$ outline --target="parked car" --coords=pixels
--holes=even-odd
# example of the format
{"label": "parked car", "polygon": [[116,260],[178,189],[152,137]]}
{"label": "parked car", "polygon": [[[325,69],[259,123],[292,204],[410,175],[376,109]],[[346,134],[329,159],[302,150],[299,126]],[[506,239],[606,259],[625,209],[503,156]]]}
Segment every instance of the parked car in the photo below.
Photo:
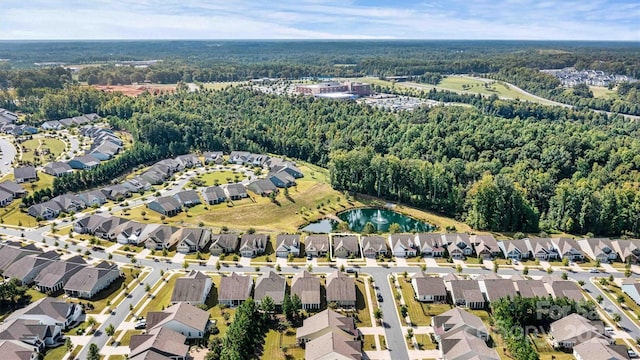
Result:
{"label": "parked car", "polygon": [[312,255],[307,255],[307,260],[312,260]]}
{"label": "parked car", "polygon": [[141,320],[136,323],[134,328],[137,329],[142,329],[146,328],[146,320]]}
{"label": "parked car", "polygon": [[627,351],[628,353],[629,358],[636,358],[639,356],[632,350],[630,349]]}
{"label": "parked car", "polygon": [[377,299],[379,302],[383,302],[383,298],[380,292],[378,292],[377,295]]}
{"label": "parked car", "polygon": [[354,269],[356,268],[350,267],[346,269],[346,272],[349,273],[354,273],[358,270]]}
{"label": "parked car", "polygon": [[593,269],[590,269],[590,273],[598,273],[600,272],[599,269],[595,268],[591,268]]}

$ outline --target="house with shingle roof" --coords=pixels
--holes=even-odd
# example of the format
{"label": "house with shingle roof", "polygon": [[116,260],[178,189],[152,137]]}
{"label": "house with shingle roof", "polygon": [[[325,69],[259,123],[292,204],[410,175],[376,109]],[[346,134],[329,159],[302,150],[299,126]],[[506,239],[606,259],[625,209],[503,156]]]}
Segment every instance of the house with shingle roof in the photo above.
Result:
{"label": "house with shingle roof", "polygon": [[0,189],[5,191],[11,194],[15,198],[21,197],[27,194],[27,191],[20,185],[19,185],[13,181],[7,180],[6,180],[0,183]]}
{"label": "house with shingle roof", "polygon": [[181,205],[185,207],[192,207],[202,203],[201,202],[200,198],[195,190],[184,190],[186,191],[181,191],[175,194],[173,197],[180,202]]}
{"label": "house with shingle roof", "polygon": [[298,343],[302,344],[306,344],[315,339],[329,332],[334,332],[343,333],[344,336],[354,339],[358,339],[360,334],[356,328],[354,319],[352,317],[348,317],[329,309],[327,309],[304,320],[302,326],[296,329],[296,338]]}
{"label": "house with shingle roof", "polygon": [[229,156],[229,162],[234,164],[241,165],[245,164],[248,160],[251,154],[251,153],[244,151],[232,151]]}
{"label": "house with shingle roof", "polygon": [[35,277],[48,265],[60,257],[58,253],[54,251],[49,251],[41,254],[24,256],[13,263],[3,271],[2,276],[6,279],[10,279],[14,278],[20,280],[22,285],[31,285],[34,281]]}
{"label": "house with shingle roof", "polygon": [[555,247],[558,253],[561,258],[567,258],[571,261],[580,261],[584,260],[584,256],[579,245],[574,239],[568,238],[552,238],[551,241]]}
{"label": "house with shingle roof", "polygon": [[573,347],[573,356],[578,360],[628,360],[629,356],[626,345],[612,345],[606,340],[598,338],[594,338]]}
{"label": "house with shingle roof", "polygon": [[551,323],[549,333],[554,347],[570,349],[579,344],[595,338],[602,339],[612,344],[615,341],[605,334],[603,322],[598,320],[593,321],[589,320],[578,314],[571,314]]}
{"label": "house with shingle roof", "polygon": [[214,151],[212,152],[207,152],[203,153],[204,160],[205,164],[222,164],[224,161],[223,152],[221,151]]}
{"label": "house with shingle roof", "polygon": [[519,260],[526,259],[530,258],[530,254],[528,246],[524,239],[517,239],[515,240],[509,240],[499,241],[498,244],[502,251],[505,258],[510,259]]}
{"label": "house with shingle roof", "polygon": [[480,289],[478,281],[474,280],[468,280],[456,279],[446,282],[449,292],[450,290],[452,300],[455,305],[464,306],[473,309],[480,309],[485,308],[486,304],[485,299]]}
{"label": "house with shingle roof", "polygon": [[542,279],[546,284],[547,288],[551,289],[551,293],[553,294],[554,298],[560,298],[565,297],[569,299],[574,301],[579,302],[584,300],[584,296],[579,286],[575,282],[568,280],[563,280],[557,277],[550,276]]}
{"label": "house with shingle roof", "polygon": [[242,257],[253,257],[258,256],[264,253],[266,245],[269,240],[268,235],[264,234],[243,234],[241,238],[239,251]]}
{"label": "house with shingle roof", "polygon": [[176,244],[177,242],[176,250],[181,253],[187,253],[199,251],[207,251],[212,238],[211,230],[204,228],[181,228],[172,236],[177,238]]}
{"label": "house with shingle roof", "polygon": [[381,236],[365,236],[361,238],[362,250],[364,256],[370,258],[376,258],[380,256],[387,256],[388,252],[387,244],[385,238]]}
{"label": "house with shingle roof", "polygon": [[473,254],[473,250],[469,235],[465,233],[445,233],[447,234],[442,234],[443,242],[448,247],[449,254],[452,258],[461,259],[465,257]]}
{"label": "house with shingle roof", "polygon": [[204,190],[202,194],[204,199],[207,204],[212,205],[218,204],[226,201],[227,197],[223,189],[219,186],[211,186],[213,187],[208,187]]}
{"label": "house with shingle roof", "polygon": [[198,167],[202,166],[202,163],[196,154],[186,154],[184,155],[180,155],[176,157],[176,160],[181,163],[184,168],[189,168]]}
{"label": "house with shingle roof", "polygon": [[256,179],[247,185],[247,188],[252,191],[258,195],[263,196],[268,196],[273,193],[278,193],[278,189],[275,184],[271,181],[266,179]]}
{"label": "house with shingle roof", "polygon": [[16,183],[34,182],[38,180],[37,172],[35,167],[31,166],[24,166],[22,167],[14,168],[14,179]]}
{"label": "house with shingle roof", "polygon": [[98,207],[103,205],[106,203],[107,199],[106,195],[102,191],[98,190],[90,190],[76,195],[85,203],[87,207],[94,207],[92,206]]}
{"label": "house with shingle roof", "polygon": [[411,257],[415,257],[417,252],[417,247],[414,242],[415,236],[414,234],[390,234],[389,237],[389,241],[391,248],[391,252],[393,256],[405,258]]}
{"label": "house with shingle roof", "polygon": [[225,193],[229,199],[234,200],[240,200],[243,198],[247,198],[248,194],[244,185],[239,183],[235,183],[237,184],[228,184],[223,186]]}
{"label": "house with shingle roof", "polygon": [[497,241],[493,235],[489,234],[485,235],[471,235],[470,238],[471,243],[474,245],[476,254],[478,258],[490,259],[500,255],[501,253],[500,247],[498,245]]}
{"label": "house with shingle roof", "polygon": [[481,290],[485,296],[488,302],[498,301],[501,298],[507,298],[514,299],[517,294],[513,281],[510,279],[497,278],[495,279],[486,279],[479,281],[479,285]]}
{"label": "house with shingle roof", "polygon": [[0,272],[4,272],[10,265],[22,258],[26,256],[33,255],[39,255],[43,253],[39,248],[32,244],[30,245],[22,246],[19,244],[12,245],[6,244],[0,244]]}
{"label": "house with shingle roof", "polygon": [[441,234],[431,233],[418,233],[415,237],[415,243],[419,250],[422,256],[426,256],[441,257],[444,255],[445,247]]}
{"label": "house with shingle roof", "polygon": [[237,234],[213,234],[209,250],[213,256],[214,255],[218,256],[223,253],[227,254],[230,253],[234,253],[238,250],[239,242],[239,238]]}
{"label": "house with shingle roof", "polygon": [[35,346],[41,351],[48,347],[52,347],[62,339],[62,330],[60,326],[43,324],[37,320],[17,319],[13,319],[0,324],[0,340],[19,340],[27,344]]}
{"label": "house with shingle roof", "polygon": [[276,247],[275,252],[277,257],[286,258],[291,254],[296,257],[300,256],[300,234],[278,234],[276,240]]}
{"label": "house with shingle roof", "polygon": [[39,359],[40,355],[38,348],[34,346],[30,345],[18,340],[0,340],[0,354],[4,354],[8,359],[23,360],[35,360]]}
{"label": "house with shingle roof", "polygon": [[69,174],[73,172],[73,171],[70,165],[64,162],[54,161],[44,166],[44,172],[47,174],[57,177]]}
{"label": "house with shingle roof", "polygon": [[28,214],[33,217],[42,219],[46,220],[50,220],[55,218],[59,215],[62,210],[57,202],[50,200],[45,202],[38,204],[31,205],[28,209]]}
{"label": "house with shingle roof", "polygon": [[3,207],[4,207],[12,203],[14,199],[13,195],[10,193],[1,189],[0,190],[0,206]]}
{"label": "house with shingle roof", "polygon": [[70,277],[67,283],[64,287],[65,292],[67,296],[81,298],[90,299],[94,297],[97,293],[106,288],[119,278],[122,277],[117,265],[103,261],[96,265],[85,267]]}
{"label": "house with shingle roof", "polygon": [[253,282],[250,276],[244,276],[233,272],[228,276],[223,276],[220,281],[220,287],[218,293],[218,302],[232,307],[240,305],[242,303],[251,296],[251,291],[253,286]]}
{"label": "house with shingle roof", "polygon": [[360,249],[357,235],[332,235],[333,249],[333,256],[339,258],[360,257]]}
{"label": "house with shingle roof", "polygon": [[359,340],[351,340],[335,332],[329,332],[307,343],[305,347],[305,360],[312,360],[339,359],[346,360],[362,360],[362,342]]}
{"label": "house with shingle roof", "polygon": [[516,287],[520,296],[524,298],[536,298],[534,297],[544,298],[549,297],[550,293],[547,289],[544,284],[541,280],[534,280],[526,279],[524,280],[519,280],[513,281]]}
{"label": "house with shingle roof", "polygon": [[527,245],[528,243],[528,248],[533,257],[537,259],[545,261],[558,259],[560,257],[558,251],[549,238],[529,238],[524,240]]}
{"label": "house with shingle roof", "polygon": [[129,348],[130,349],[129,360],[183,360],[188,359],[188,355],[190,346],[186,344],[187,337],[167,327],[158,327],[149,331],[145,334],[135,335],[131,336]]}
{"label": "house with shingle roof", "polygon": [[276,187],[281,188],[286,188],[297,185],[294,177],[290,175],[286,172],[280,172],[272,173],[274,172],[267,174],[267,179],[273,183]]}
{"label": "house with shingle roof", "polygon": [[193,305],[204,304],[212,288],[212,279],[208,276],[199,271],[191,270],[186,276],[176,279],[170,302],[173,304],[184,302]]}
{"label": "house with shingle roof", "polygon": [[83,313],[82,307],[78,304],[71,302],[67,302],[51,297],[44,297],[28,305],[27,307],[15,311],[4,321],[9,321],[13,319],[33,320],[45,325],[57,326],[64,330],[71,328],[78,322],[80,317]]}
{"label": "house with shingle roof", "polygon": [[93,168],[99,165],[101,161],[93,155],[85,155],[83,156],[76,157],[68,161],[68,164],[71,168],[81,170],[85,170]]}
{"label": "house with shingle roof", "polygon": [[582,251],[584,253],[591,259],[600,261],[602,263],[608,263],[617,259],[618,258],[618,254],[613,248],[611,240],[607,238],[589,238],[587,239],[583,239],[578,241]]}
{"label": "house with shingle roof", "polygon": [[50,264],[46,265],[34,279],[35,285],[38,290],[43,293],[55,293],[62,290],[64,286],[72,275],[76,273],[86,266],[86,261],[79,255],[65,260],[53,260]]}
{"label": "house with shingle roof", "polygon": [[169,196],[162,196],[164,197],[159,197],[152,201],[148,203],[147,207],[151,210],[155,211],[163,215],[171,217],[176,215],[182,211],[182,206],[181,202],[173,197]]}
{"label": "house with shingle roof", "polygon": [[202,339],[207,332],[209,325],[209,313],[197,307],[185,302],[179,302],[159,312],[148,312],[146,318],[146,328],[150,331],[161,328],[169,329],[184,336],[188,339]]}
{"label": "house with shingle roof", "polygon": [[314,276],[306,270],[304,270],[295,274],[292,280],[291,287],[291,294],[297,295],[301,301],[303,310],[319,309],[321,305],[321,299],[320,280],[318,277]]}
{"label": "house with shingle roof", "polygon": [[309,235],[305,240],[305,253],[314,257],[325,257],[328,252],[330,248],[329,241],[329,235]]}
{"label": "house with shingle roof", "polygon": [[263,299],[267,296],[271,298],[276,306],[281,306],[284,299],[286,287],[286,279],[271,270],[268,270],[260,276],[256,282],[254,290],[254,298],[257,304],[260,304]]}
{"label": "house with shingle roof", "polygon": [[333,302],[342,307],[354,307],[356,303],[356,287],[354,279],[339,271],[335,271],[326,277],[326,297],[327,303]]}
{"label": "house with shingle roof", "polygon": [[638,264],[640,257],[640,240],[636,239],[631,240],[627,239],[618,239],[612,241],[612,245],[614,250],[618,253],[620,260],[625,263]]}
{"label": "house with shingle roof", "polygon": [[145,232],[141,237],[141,242],[143,242],[146,248],[153,250],[161,250],[166,249],[168,250],[174,247],[177,243],[173,242],[179,240],[172,235],[179,230],[178,228],[165,225],[150,225],[149,232],[145,231]]}
{"label": "house with shingle roof", "polygon": [[447,292],[443,279],[440,277],[435,277],[427,276],[424,271],[420,271],[413,276],[411,282],[414,292],[416,300],[423,302],[446,302]]}

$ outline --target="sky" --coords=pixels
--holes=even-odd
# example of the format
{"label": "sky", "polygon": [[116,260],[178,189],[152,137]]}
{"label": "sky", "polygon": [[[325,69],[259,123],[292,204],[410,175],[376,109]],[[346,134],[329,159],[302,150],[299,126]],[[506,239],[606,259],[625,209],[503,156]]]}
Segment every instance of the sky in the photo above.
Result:
{"label": "sky", "polygon": [[119,0],[0,0],[0,40],[130,39],[491,39],[542,40],[607,40],[640,41],[640,0],[368,0]]}

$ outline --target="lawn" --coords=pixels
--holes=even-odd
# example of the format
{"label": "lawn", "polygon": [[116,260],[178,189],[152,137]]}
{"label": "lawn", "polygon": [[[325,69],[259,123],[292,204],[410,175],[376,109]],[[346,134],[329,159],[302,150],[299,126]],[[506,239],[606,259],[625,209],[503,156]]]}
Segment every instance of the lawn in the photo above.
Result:
{"label": "lawn", "polygon": [[387,350],[386,341],[386,339],[384,335],[378,335],[379,337],[379,341],[381,348],[380,350]]}
{"label": "lawn", "polygon": [[432,342],[432,340],[429,334],[416,334],[415,336],[417,344],[418,344],[418,348],[422,350],[432,350],[436,349],[437,344]]}
{"label": "lawn", "polygon": [[558,360],[573,360],[574,358],[572,354],[554,350],[552,346],[546,341],[544,334],[535,335],[531,333],[529,336],[534,348],[539,355],[541,360],[549,360],[553,359]]}
{"label": "lawn", "polygon": [[377,335],[364,335],[364,339],[362,349],[365,351],[369,351],[373,350],[374,351],[376,350],[375,341],[375,336]]}
{"label": "lawn", "polygon": [[142,330],[127,330],[121,339],[119,343],[119,346],[129,346],[130,342],[132,336],[135,335],[143,334],[145,332]]}
{"label": "lawn", "polygon": [[[107,302],[114,306],[113,302],[114,298],[123,290],[123,284],[126,284],[128,286],[135,280],[130,271],[123,271],[125,278],[119,278],[115,281],[107,288],[99,292],[95,297],[91,299],[91,303],[94,307],[94,309],[87,312],[89,314],[98,314],[107,307]],[[83,299],[76,299],[74,298],[69,301],[78,302],[87,302]]]}
{"label": "lawn", "polygon": [[372,325],[370,311],[368,307],[368,303],[366,298],[366,294],[365,283],[363,278],[359,278],[355,280],[356,284],[356,308],[358,316],[359,321],[357,325],[359,327],[371,327]]}
{"label": "lawn", "polygon": [[451,305],[445,304],[423,303],[414,299],[414,292],[410,282],[405,281],[404,278],[399,278],[398,281],[400,284],[401,290],[412,324],[419,326],[431,326],[431,317],[441,314],[451,309]]}
{"label": "lawn", "polygon": [[48,349],[43,359],[46,360],[59,360],[63,358],[67,353],[67,348],[63,345],[55,348],[49,349]]}
{"label": "lawn", "polygon": [[593,86],[589,86],[589,87],[593,94],[594,98],[609,98],[616,95],[617,94],[615,90],[611,90],[606,87]]}
{"label": "lawn", "polygon": [[[23,142],[19,145],[23,148],[21,161],[35,164],[44,164],[57,158],[64,150],[66,145],[63,141],[57,139],[43,138],[35,138]],[[47,155],[41,152],[46,149],[50,152]],[[40,153],[37,154],[38,150]]]}
{"label": "lawn", "polygon": [[296,345],[295,333],[295,329],[291,328],[283,333],[272,329],[268,331],[265,337],[265,341],[261,358],[265,360],[278,359],[304,359],[304,349]]}
{"label": "lawn", "polygon": [[[170,306],[171,298],[174,286],[176,281],[179,277],[183,276],[183,274],[177,275],[173,274],[164,285],[162,290],[157,293],[154,298],[153,297],[145,307],[143,311],[134,311],[134,313],[145,316],[147,312],[152,311],[160,311],[169,306]],[[150,290],[149,294],[153,293],[154,289]],[[141,303],[145,301],[143,300]]]}
{"label": "lawn", "polygon": [[202,180],[205,186],[212,186],[225,184],[239,182],[246,178],[246,176],[240,172],[226,171],[212,171],[202,175],[198,175],[198,178]]}

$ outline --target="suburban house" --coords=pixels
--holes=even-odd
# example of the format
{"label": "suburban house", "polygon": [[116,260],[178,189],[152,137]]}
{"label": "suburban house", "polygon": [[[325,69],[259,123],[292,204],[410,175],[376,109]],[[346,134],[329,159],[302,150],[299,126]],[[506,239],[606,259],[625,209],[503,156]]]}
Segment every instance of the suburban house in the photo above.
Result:
{"label": "suburban house", "polygon": [[144,244],[146,248],[153,250],[161,250],[165,249],[168,250],[173,248],[177,244],[173,241],[179,240],[172,235],[179,230],[178,228],[165,225],[158,225],[144,236],[141,236],[141,239]]}
{"label": "suburban house", "polygon": [[26,256],[33,255],[42,254],[42,251],[34,245],[21,246],[21,244],[17,243],[11,244],[4,244],[0,245],[0,272],[4,271],[13,263],[21,258]]}
{"label": "suburban house", "polygon": [[330,248],[329,241],[329,235],[309,235],[305,240],[305,253],[314,257],[325,257],[328,252]]}
{"label": "suburban house", "polygon": [[617,252],[621,261],[625,263],[637,264],[640,258],[640,240],[635,239],[633,240],[618,239],[612,242],[613,249]]}
{"label": "suburban house", "polygon": [[28,209],[28,214],[33,217],[48,220],[56,218],[60,213],[62,209],[60,208],[59,204],[54,201],[50,200],[45,202],[38,204],[31,205]]}
{"label": "suburban house", "polygon": [[497,278],[495,279],[484,279],[479,282],[479,286],[481,290],[485,296],[488,302],[498,301],[501,298],[507,298],[514,299],[517,294],[513,281],[510,279]]}
{"label": "suburban house", "polygon": [[13,263],[3,271],[2,276],[6,279],[14,278],[20,280],[22,285],[31,285],[34,281],[35,277],[48,265],[60,257],[58,253],[54,251],[49,251],[41,254],[24,256]]}
{"label": "suburban house", "polygon": [[103,238],[109,238],[109,232],[120,224],[128,221],[128,220],[110,215],[96,214],[92,214],[81,218],[74,223],[73,228],[74,232],[81,234],[88,234]]}
{"label": "suburban house", "polygon": [[96,294],[102,290],[107,288],[121,276],[120,272],[117,265],[103,261],[94,266],[85,267],[70,277],[67,283],[64,287],[64,291],[68,296],[73,297],[89,299],[93,298]]}
{"label": "suburban house", "polygon": [[243,234],[241,238],[239,251],[242,257],[253,257],[258,256],[264,253],[268,239],[268,235],[264,234]]}
{"label": "suburban house", "polygon": [[443,243],[447,246],[449,254],[452,258],[462,259],[473,254],[473,250],[470,238],[468,234],[464,233],[447,233],[442,235]]}
{"label": "suburban house", "polygon": [[122,201],[126,198],[131,196],[131,191],[125,186],[121,184],[115,184],[117,185],[108,186],[101,189],[101,190],[108,199],[114,201],[118,201],[118,202]]}
{"label": "suburban house", "polygon": [[44,172],[47,174],[57,177],[69,174],[73,171],[70,165],[64,162],[62,162],[54,161],[44,166]]}
{"label": "suburban house", "polygon": [[207,187],[203,192],[203,197],[208,205],[213,205],[226,202],[227,197],[223,189],[219,186],[213,186],[211,187]]}
{"label": "suburban house", "polygon": [[215,151],[213,152],[207,152],[203,153],[204,160],[205,164],[222,164],[224,161],[223,152],[221,151]]}
{"label": "suburban house", "polygon": [[86,204],[81,198],[74,194],[69,194],[69,193],[54,197],[51,201],[56,202],[59,206],[62,212],[69,213],[74,213],[86,208]]}
{"label": "suburban house", "polygon": [[258,195],[263,196],[268,196],[273,193],[278,193],[278,190],[275,184],[269,180],[265,179],[256,179],[247,185],[247,188],[252,191]]}
{"label": "suburban house", "polygon": [[68,164],[72,169],[85,170],[93,168],[99,165],[101,161],[92,155],[86,155],[82,156],[76,157],[68,161]]}
{"label": "suburban house", "polygon": [[613,345],[614,340],[605,335],[603,321],[591,321],[577,314],[571,314],[550,324],[550,336],[554,347],[560,348],[571,349],[575,346],[583,342],[596,338],[602,339]]}
{"label": "suburban house", "polygon": [[476,254],[478,258],[489,259],[494,258],[500,255],[501,251],[496,240],[493,235],[489,234],[487,235],[471,235],[470,238],[471,243],[474,245]]}
{"label": "suburban house", "polygon": [[420,271],[413,276],[411,282],[415,295],[416,300],[423,302],[433,302],[442,303],[446,302],[447,292],[443,279],[439,277],[435,277],[427,276],[424,271]]}
{"label": "suburban house", "polygon": [[23,167],[14,168],[14,179],[16,183],[34,182],[38,180],[37,172],[35,167],[31,166],[25,166]]}
{"label": "suburban house", "polygon": [[584,297],[581,290],[578,285],[574,282],[569,280],[563,280],[557,277],[544,277],[541,281],[545,282],[546,286],[551,289],[551,292],[554,298],[560,298],[565,297],[571,300],[578,302],[583,301]]}
{"label": "suburban house", "polygon": [[450,291],[452,300],[455,305],[464,306],[473,309],[483,309],[486,305],[485,299],[480,289],[478,281],[474,280],[469,280],[455,279],[447,282],[448,290]]}
{"label": "suburban house", "polygon": [[248,197],[248,194],[244,185],[239,183],[235,183],[237,184],[228,184],[224,186],[224,190],[227,197],[232,200],[240,200]]}
{"label": "suburban house", "polygon": [[573,347],[573,356],[578,360],[626,360],[630,359],[626,345],[612,345],[606,340],[598,338],[594,338]]}
{"label": "suburban house", "polygon": [[0,108],[0,123],[6,124],[10,123],[14,123],[18,118],[18,115],[15,113],[10,111],[3,108]]}
{"label": "suburban house", "polygon": [[86,205],[88,207],[96,206],[97,207],[101,206],[107,202],[107,197],[102,191],[98,190],[93,190],[77,194],[77,195]]}
{"label": "suburban house", "polygon": [[196,154],[187,154],[185,155],[180,155],[176,157],[176,160],[185,168],[189,168],[198,167],[202,166],[202,163]]}
{"label": "suburban house", "polygon": [[177,243],[176,250],[181,253],[187,253],[199,251],[206,251],[211,241],[212,235],[210,230],[205,228],[181,228],[173,234],[173,237],[178,238]]}
{"label": "suburban house", "polygon": [[436,339],[438,339],[440,353],[442,359],[451,360],[473,359],[492,360],[499,360],[500,358],[496,350],[487,346],[488,334],[487,330],[480,318],[459,308],[455,308],[440,315],[432,317],[432,324],[435,334]]}
{"label": "suburban house", "polygon": [[415,237],[415,243],[419,249],[422,256],[440,257],[444,256],[445,248],[441,234],[429,233],[418,233]]}
{"label": "suburban house", "polygon": [[321,304],[320,281],[318,277],[314,276],[306,270],[296,273],[293,277],[291,284],[291,295],[295,294],[300,298],[302,305],[302,309],[306,310],[319,309]]}
{"label": "suburban house", "polygon": [[228,276],[223,276],[220,281],[220,287],[218,293],[218,302],[232,307],[240,305],[242,303],[251,296],[251,291],[253,286],[253,282],[250,276],[244,276],[233,272]]}
{"label": "suburban house", "polygon": [[336,359],[345,360],[358,360],[362,359],[362,344],[359,331],[355,327],[354,318],[346,317],[330,310],[326,310],[304,320],[302,327],[298,328],[296,337],[299,344],[303,344],[305,348],[305,359],[310,360]]}
{"label": "suburban house", "polygon": [[40,354],[38,348],[18,340],[0,340],[0,354],[4,354],[7,359],[26,360],[36,360],[40,358]]}
{"label": "suburban house", "polygon": [[256,282],[254,290],[254,299],[259,305],[266,296],[270,297],[276,306],[281,306],[284,299],[286,287],[286,282],[285,278],[270,270],[268,270],[260,276]]}
{"label": "suburban house", "polygon": [[552,238],[551,241],[555,247],[558,253],[561,258],[567,258],[571,261],[580,261],[584,260],[584,256],[580,249],[581,249],[577,242],[570,238]]}
{"label": "suburban house", "polygon": [[22,186],[17,184],[16,182],[8,180],[4,180],[6,181],[0,182],[0,189],[5,191],[11,194],[15,198],[21,197],[27,194],[27,192]]}
{"label": "suburban house", "polygon": [[61,130],[64,126],[57,120],[49,120],[51,121],[46,121],[41,124],[40,127],[45,130]]}
{"label": "suburban house", "polygon": [[10,193],[1,189],[0,190],[0,206],[3,207],[4,207],[12,203],[14,199],[13,195]]}
{"label": "suburban house", "polygon": [[365,236],[361,238],[362,246],[362,251],[364,256],[370,258],[376,258],[380,256],[387,256],[388,252],[387,245],[385,238],[381,236]]}
{"label": "suburban house", "polygon": [[145,334],[133,335],[130,339],[129,349],[130,349],[128,360],[185,360],[189,359],[188,353],[190,346],[186,344],[187,337],[167,327],[156,327]]}
{"label": "suburban house", "polygon": [[199,271],[191,270],[186,276],[176,279],[171,298],[171,304],[182,303],[187,303],[193,305],[204,304],[212,288],[212,278]]}
{"label": "suburban house", "polygon": [[182,206],[187,207],[192,207],[201,204],[201,202],[200,198],[195,190],[186,190],[176,193],[174,196],[175,199],[179,201]]}
{"label": "suburban house", "polygon": [[185,302],[181,302],[171,306],[160,312],[148,312],[146,318],[146,328],[150,331],[157,329],[164,328],[169,329],[186,337],[186,339],[203,339],[208,330],[209,324],[209,313],[206,311]]}
{"label": "suburban house", "polygon": [[391,251],[393,256],[406,258],[411,257],[415,257],[417,253],[417,247],[414,242],[415,235],[411,234],[390,234],[389,237],[389,242],[391,246]]}
{"label": "suburban house", "polygon": [[536,298],[534,297],[544,298],[549,297],[550,293],[545,286],[543,281],[539,280],[533,280],[527,279],[525,280],[518,280],[514,281],[514,283],[520,296],[523,298]]}
{"label": "suburban house", "polygon": [[278,172],[276,173],[269,173],[266,178],[273,183],[276,187],[281,188],[286,188],[297,185],[294,177],[290,175],[286,172]]}
{"label": "suburban house", "polygon": [[528,245],[528,249],[535,259],[546,261],[558,259],[560,257],[558,251],[549,238],[529,238],[524,240]]}
{"label": "suburban house", "polygon": [[287,235],[289,234],[281,234],[277,235],[276,242],[276,247],[275,251],[277,257],[286,258],[291,254],[295,257],[300,257],[300,234]]}
{"label": "suburban house", "polygon": [[628,278],[623,280],[621,286],[621,290],[631,298],[635,303],[640,305],[640,283],[638,283],[637,279],[633,278]]}
{"label": "suburban house", "polygon": [[144,223],[140,223],[136,221],[128,221],[122,223],[115,228],[114,229],[114,233],[118,235],[116,235],[116,241],[121,244],[133,244],[137,245],[141,240],[142,233],[144,232],[149,225]]}
{"label": "suburban house", "polygon": [[16,319],[12,319],[0,324],[0,340],[19,340],[35,347],[42,351],[46,348],[50,348],[60,344],[63,340],[63,336],[61,327],[54,325],[41,324],[38,320]]}
{"label": "suburban house", "polygon": [[37,289],[41,292],[46,293],[55,293],[62,290],[64,286],[72,275],[76,273],[86,266],[86,263],[80,255],[78,255],[71,258],[64,260],[59,259],[52,262],[42,269],[39,274],[35,277],[34,281]]}
{"label": "suburban house", "polygon": [[245,164],[248,160],[251,153],[244,151],[232,151],[229,156],[229,162],[234,164],[241,165]]}
{"label": "suburban house", "polygon": [[497,242],[502,251],[505,258],[516,260],[521,260],[530,258],[530,253],[527,245],[524,239],[520,239],[516,240],[508,240]]}
{"label": "suburban house", "polygon": [[600,261],[602,263],[608,263],[617,259],[618,255],[613,248],[611,240],[607,238],[590,238],[584,239],[578,241],[582,251],[590,258],[594,260]]}
{"label": "suburban house", "polygon": [[333,249],[333,256],[339,258],[360,257],[360,248],[358,243],[358,239],[357,235],[332,235]]}
{"label": "suburban house", "polygon": [[292,163],[290,162],[285,162],[284,164],[270,167],[270,170],[275,173],[277,173],[284,172],[293,177],[296,179],[304,177],[304,175],[302,171]]}
{"label": "suburban house", "polygon": [[162,196],[164,197],[159,197],[152,201],[148,203],[147,207],[151,210],[155,211],[163,215],[171,217],[176,215],[182,211],[182,206],[181,202],[173,197],[169,196]]}
{"label": "suburban house", "polygon": [[209,249],[212,255],[218,256],[222,254],[234,253],[237,251],[239,244],[239,239],[237,234],[212,234],[212,240]]}
{"label": "suburban house", "polygon": [[354,307],[356,303],[356,287],[354,279],[340,271],[336,271],[326,276],[326,299],[327,303],[335,303],[341,307]]}
{"label": "suburban house", "polygon": [[122,183],[123,186],[133,193],[142,193],[145,191],[150,190],[152,186],[150,182],[143,178],[139,176],[134,178],[133,178],[126,181]]}
{"label": "suburban house", "polygon": [[40,324],[60,327],[62,330],[66,330],[74,326],[79,321],[80,317],[83,313],[82,306],[75,303],[62,301],[52,297],[44,297],[30,304],[26,307],[15,311],[9,316],[8,320],[16,318],[26,320],[35,320]]}
{"label": "suburban house", "polygon": [[184,165],[180,162],[174,159],[164,159],[159,161],[153,166],[158,165],[165,166],[168,171],[169,175],[177,172],[182,171],[185,169]]}
{"label": "suburban house", "polygon": [[263,166],[269,158],[269,156],[261,154],[256,154],[253,153],[249,154],[245,162],[247,165],[258,166]]}

